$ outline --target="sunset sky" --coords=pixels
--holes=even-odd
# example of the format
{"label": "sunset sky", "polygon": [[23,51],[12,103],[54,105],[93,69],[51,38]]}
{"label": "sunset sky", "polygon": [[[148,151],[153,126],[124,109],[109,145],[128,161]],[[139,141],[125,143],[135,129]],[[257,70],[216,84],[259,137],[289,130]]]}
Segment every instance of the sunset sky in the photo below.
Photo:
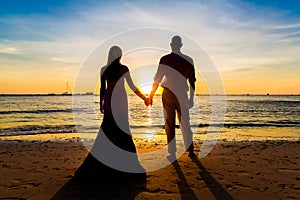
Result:
{"label": "sunset sky", "polygon": [[[0,94],[25,93],[61,93],[65,91],[66,80],[73,88],[79,70],[83,62],[96,47],[114,35],[134,29],[146,27],[156,27],[180,32],[202,46],[213,61],[222,77],[225,89],[227,94],[300,94],[300,2],[296,0],[278,1],[254,0],[170,1],[106,1],[46,0],[40,1],[30,0],[7,0],[0,3]],[[162,50],[161,55],[156,53],[155,56],[142,57],[124,56],[123,62],[131,69],[143,63],[158,63],[158,58],[167,52]],[[199,74],[197,93],[208,93],[203,88],[205,86]],[[99,59],[99,67],[105,65],[106,60]],[[162,40],[161,43],[168,47],[169,41]],[[189,46],[183,46],[183,52],[188,51]]]}

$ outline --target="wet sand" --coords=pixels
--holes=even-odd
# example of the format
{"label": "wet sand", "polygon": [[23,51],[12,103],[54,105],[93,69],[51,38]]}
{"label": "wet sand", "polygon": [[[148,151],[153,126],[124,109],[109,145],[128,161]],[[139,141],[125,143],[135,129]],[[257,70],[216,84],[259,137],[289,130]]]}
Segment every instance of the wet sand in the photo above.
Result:
{"label": "wet sand", "polygon": [[[94,182],[84,182],[74,179],[73,174],[84,160],[88,153],[77,137],[66,136],[65,138],[44,140],[28,139],[1,139],[0,152],[0,199],[189,199],[300,199],[300,141],[259,141],[219,142],[206,158],[190,159],[185,153],[177,161],[159,170],[147,173],[146,179],[100,181]],[[140,142],[136,144],[139,151],[149,151],[159,148],[161,144]],[[195,151],[200,151],[198,144]]]}

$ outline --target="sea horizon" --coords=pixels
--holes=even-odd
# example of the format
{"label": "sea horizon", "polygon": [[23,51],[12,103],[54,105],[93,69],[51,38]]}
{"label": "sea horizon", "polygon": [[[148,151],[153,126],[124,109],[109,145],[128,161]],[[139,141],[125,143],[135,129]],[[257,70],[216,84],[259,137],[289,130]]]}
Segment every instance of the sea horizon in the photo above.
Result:
{"label": "sea horizon", "polygon": [[[211,95],[195,95],[195,107],[190,110],[191,126],[196,138],[203,140],[208,133],[208,129],[216,127],[221,128],[220,140],[265,140],[269,139],[274,140],[300,140],[300,115],[299,111],[300,99],[300,95],[226,95],[226,116],[224,121],[211,122]],[[0,137],[34,135],[70,133],[77,133],[91,135],[97,134],[102,121],[103,115],[99,110],[99,100],[98,95],[78,95],[76,99],[80,103],[75,105],[71,96],[59,95],[38,95],[0,95],[1,106],[0,107],[1,118],[0,127]],[[151,141],[165,140],[163,112],[160,96],[155,96],[153,107],[147,108],[139,98],[128,94],[129,104],[129,122],[132,134],[141,138]],[[176,132],[180,138],[180,130],[178,124]],[[18,98],[20,96],[25,98]]]}

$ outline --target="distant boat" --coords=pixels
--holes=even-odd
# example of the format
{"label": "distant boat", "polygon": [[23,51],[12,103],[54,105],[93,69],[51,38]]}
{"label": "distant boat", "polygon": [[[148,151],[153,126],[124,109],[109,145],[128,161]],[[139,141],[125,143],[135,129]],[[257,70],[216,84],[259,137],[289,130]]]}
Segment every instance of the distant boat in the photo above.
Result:
{"label": "distant boat", "polygon": [[64,96],[71,96],[72,95],[72,91],[68,83],[68,80],[66,83],[66,91],[63,93],[61,94]]}
{"label": "distant boat", "polygon": [[91,92],[88,92],[84,93],[84,95],[93,95],[95,93]]}

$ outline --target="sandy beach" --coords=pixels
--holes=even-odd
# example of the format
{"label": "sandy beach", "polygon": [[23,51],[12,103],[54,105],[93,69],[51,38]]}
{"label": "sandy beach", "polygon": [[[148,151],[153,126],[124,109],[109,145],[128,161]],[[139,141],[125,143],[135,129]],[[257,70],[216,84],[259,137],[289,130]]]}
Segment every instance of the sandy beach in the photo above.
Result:
{"label": "sandy beach", "polygon": [[[147,173],[146,180],[113,180],[109,182],[100,180],[96,182],[82,182],[74,179],[73,174],[86,157],[88,152],[76,136],[63,136],[58,139],[41,140],[31,139],[16,139],[16,138],[1,140],[0,153],[1,176],[0,187],[0,199],[300,199],[300,141],[262,141],[218,142],[209,155],[202,159],[189,159],[186,153],[180,157],[177,162],[157,171]],[[141,142],[137,144],[138,151],[148,150],[159,148],[159,144]],[[199,152],[199,143],[195,149]]]}

